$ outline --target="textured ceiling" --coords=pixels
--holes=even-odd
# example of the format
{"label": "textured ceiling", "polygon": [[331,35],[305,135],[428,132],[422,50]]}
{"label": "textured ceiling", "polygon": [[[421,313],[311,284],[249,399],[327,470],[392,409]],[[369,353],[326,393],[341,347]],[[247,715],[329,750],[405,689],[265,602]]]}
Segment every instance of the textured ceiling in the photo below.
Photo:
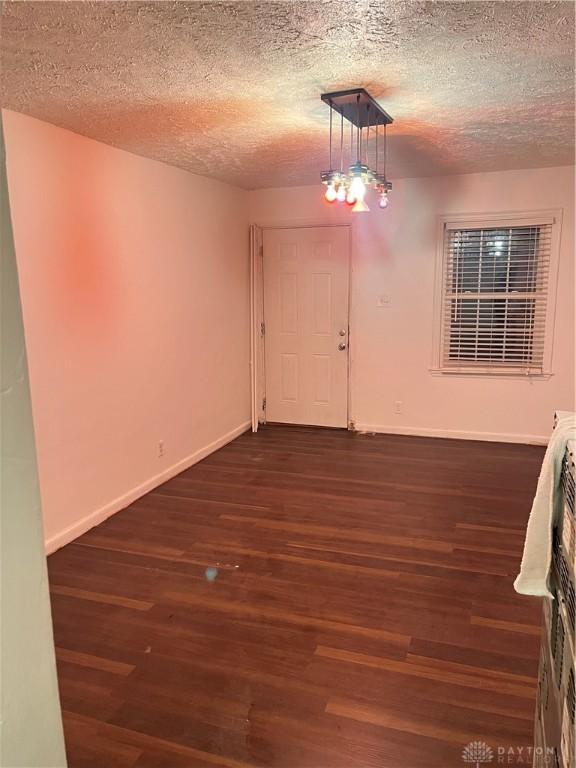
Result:
{"label": "textured ceiling", "polygon": [[327,165],[328,108],[320,102],[320,92],[365,86],[396,119],[389,132],[389,178],[570,164],[574,153],[574,4],[570,2],[401,2],[394,0],[353,0],[246,2],[4,2],[2,8],[2,105],[122,148],[248,188],[314,183]]}

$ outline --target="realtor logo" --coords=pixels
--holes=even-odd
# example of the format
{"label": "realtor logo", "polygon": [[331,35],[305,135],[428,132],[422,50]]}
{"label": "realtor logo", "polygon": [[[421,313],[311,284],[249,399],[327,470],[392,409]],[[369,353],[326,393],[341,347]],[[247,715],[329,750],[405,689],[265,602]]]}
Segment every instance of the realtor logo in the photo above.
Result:
{"label": "realtor logo", "polygon": [[480,768],[480,766],[492,762],[494,758],[493,750],[485,742],[479,741],[474,741],[467,744],[464,748],[462,754],[462,760],[466,763],[472,764],[476,768]]}

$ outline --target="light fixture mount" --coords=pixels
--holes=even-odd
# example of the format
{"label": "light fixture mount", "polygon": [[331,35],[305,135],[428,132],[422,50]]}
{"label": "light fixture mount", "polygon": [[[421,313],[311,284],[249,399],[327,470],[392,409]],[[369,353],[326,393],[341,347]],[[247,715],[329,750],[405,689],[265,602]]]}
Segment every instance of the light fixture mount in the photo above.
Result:
{"label": "light fixture mount", "polygon": [[361,129],[371,126],[393,124],[393,119],[370,95],[364,88],[352,89],[322,94],[320,99],[356,127]]}
{"label": "light fixture mount", "polygon": [[[372,186],[380,195],[380,208],[386,208],[388,203],[387,192],[393,188],[386,175],[387,145],[386,138],[386,127],[392,123],[393,119],[370,95],[363,87],[322,94],[320,99],[330,107],[329,169],[321,173],[322,183],[326,186],[325,197],[329,203],[345,201],[349,204],[355,204],[352,211],[365,211],[370,210],[363,200],[367,189]],[[333,124],[335,114],[340,123],[339,140],[339,168],[333,166]],[[344,121],[348,122],[350,126],[348,150],[348,136],[344,139]]]}

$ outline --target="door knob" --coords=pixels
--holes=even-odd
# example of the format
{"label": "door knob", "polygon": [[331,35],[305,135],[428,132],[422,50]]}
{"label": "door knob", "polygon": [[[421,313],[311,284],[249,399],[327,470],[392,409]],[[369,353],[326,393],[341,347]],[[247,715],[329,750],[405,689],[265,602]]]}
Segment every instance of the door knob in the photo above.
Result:
{"label": "door knob", "polygon": [[339,335],[342,337],[346,335],[346,331],[345,329],[341,329],[339,332]]}
{"label": "door knob", "polygon": [[341,341],[338,345],[338,349],[341,351],[344,351],[346,348],[346,343],[342,342]]}

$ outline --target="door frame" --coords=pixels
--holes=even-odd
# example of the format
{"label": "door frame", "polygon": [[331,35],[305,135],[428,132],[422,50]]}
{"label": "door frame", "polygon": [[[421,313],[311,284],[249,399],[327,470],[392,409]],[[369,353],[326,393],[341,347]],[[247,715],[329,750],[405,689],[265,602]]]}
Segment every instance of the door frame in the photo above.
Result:
{"label": "door frame", "polygon": [[352,408],[353,341],[353,270],[352,266],[353,242],[353,226],[349,218],[342,220],[332,220],[328,222],[319,220],[267,222],[250,225],[250,300],[251,310],[250,314],[251,332],[251,403],[252,431],[256,432],[259,424],[266,424],[265,406],[266,390],[264,329],[265,325],[264,288],[263,282],[264,270],[264,259],[263,236],[265,230],[347,227],[349,236],[348,269],[348,354],[347,377],[347,429],[353,431],[355,427]]}

